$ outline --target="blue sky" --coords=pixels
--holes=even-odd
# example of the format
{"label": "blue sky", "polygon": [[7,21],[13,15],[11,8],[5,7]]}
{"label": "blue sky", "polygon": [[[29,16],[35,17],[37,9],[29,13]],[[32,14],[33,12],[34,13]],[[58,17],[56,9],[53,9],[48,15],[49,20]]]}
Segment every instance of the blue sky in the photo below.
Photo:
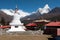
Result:
{"label": "blue sky", "polygon": [[47,4],[49,5],[51,9],[56,7],[60,7],[60,0],[0,0],[0,9],[14,9],[17,2],[18,6],[18,8],[24,11],[28,12],[32,12],[37,10],[38,8],[46,6],[44,5]]}

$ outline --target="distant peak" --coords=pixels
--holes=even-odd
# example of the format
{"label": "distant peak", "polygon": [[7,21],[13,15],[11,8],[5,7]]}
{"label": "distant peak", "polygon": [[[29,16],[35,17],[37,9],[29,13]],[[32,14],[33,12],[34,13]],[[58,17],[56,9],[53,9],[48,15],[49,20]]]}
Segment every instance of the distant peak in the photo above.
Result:
{"label": "distant peak", "polygon": [[49,8],[48,4],[47,4],[43,7],[45,8]]}
{"label": "distant peak", "polygon": [[47,13],[50,11],[50,8],[47,3],[43,8],[39,8],[38,11],[39,12],[42,14]]}

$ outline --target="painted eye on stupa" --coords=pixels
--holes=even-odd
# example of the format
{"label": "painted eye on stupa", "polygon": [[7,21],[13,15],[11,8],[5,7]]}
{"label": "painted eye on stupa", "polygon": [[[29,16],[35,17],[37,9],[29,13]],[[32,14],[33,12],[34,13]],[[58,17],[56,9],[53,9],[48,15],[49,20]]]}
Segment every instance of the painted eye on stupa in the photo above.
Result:
{"label": "painted eye on stupa", "polygon": [[18,13],[19,15],[21,14],[19,13]]}

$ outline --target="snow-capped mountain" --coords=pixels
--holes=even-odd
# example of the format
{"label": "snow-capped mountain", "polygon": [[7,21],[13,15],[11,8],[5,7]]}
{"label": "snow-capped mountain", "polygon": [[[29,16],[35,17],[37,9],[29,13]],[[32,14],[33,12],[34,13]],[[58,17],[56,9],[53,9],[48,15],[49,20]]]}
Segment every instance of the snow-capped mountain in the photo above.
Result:
{"label": "snow-capped mountain", "polygon": [[6,14],[11,16],[14,15],[14,11],[11,9],[1,9],[2,12],[6,13]]}
{"label": "snow-capped mountain", "polygon": [[[13,16],[15,11],[11,9],[1,9],[1,11],[2,11],[8,15]],[[18,12],[22,18],[23,17],[30,15],[30,13],[22,11],[23,10],[18,10]]]}
{"label": "snow-capped mountain", "polygon": [[[41,15],[41,14],[48,13],[50,10],[50,8],[47,3],[43,8],[40,8],[36,11],[38,12],[34,12],[37,14],[37,13]],[[11,9],[1,9],[1,11],[2,11],[8,15],[13,16],[15,11]],[[21,17],[24,17],[29,15],[31,14],[27,12],[23,12],[25,11],[19,9],[18,12],[19,12]],[[34,14],[33,12],[32,14]]]}
{"label": "snow-capped mountain", "polygon": [[42,14],[47,13],[51,10],[49,6],[48,5],[47,3],[43,8],[38,8],[40,9],[36,10]]}
{"label": "snow-capped mountain", "polygon": [[51,11],[50,7],[49,7],[47,3],[43,8],[39,8],[36,12],[32,12],[32,14],[23,18],[23,20],[30,19],[37,19],[41,17],[39,16],[43,16],[42,15],[47,13]]}
{"label": "snow-capped mountain", "polygon": [[18,13],[20,13],[20,16],[23,17],[30,15],[30,13],[22,11],[23,10],[18,10]]}

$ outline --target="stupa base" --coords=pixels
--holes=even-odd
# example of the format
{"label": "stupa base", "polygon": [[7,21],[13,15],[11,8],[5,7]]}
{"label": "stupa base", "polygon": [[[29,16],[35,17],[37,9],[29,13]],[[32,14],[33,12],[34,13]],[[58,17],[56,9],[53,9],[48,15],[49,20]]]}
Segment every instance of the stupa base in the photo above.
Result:
{"label": "stupa base", "polygon": [[20,26],[16,27],[15,26],[11,26],[11,28],[7,31],[5,32],[18,32],[25,31],[25,27],[24,26]]}

